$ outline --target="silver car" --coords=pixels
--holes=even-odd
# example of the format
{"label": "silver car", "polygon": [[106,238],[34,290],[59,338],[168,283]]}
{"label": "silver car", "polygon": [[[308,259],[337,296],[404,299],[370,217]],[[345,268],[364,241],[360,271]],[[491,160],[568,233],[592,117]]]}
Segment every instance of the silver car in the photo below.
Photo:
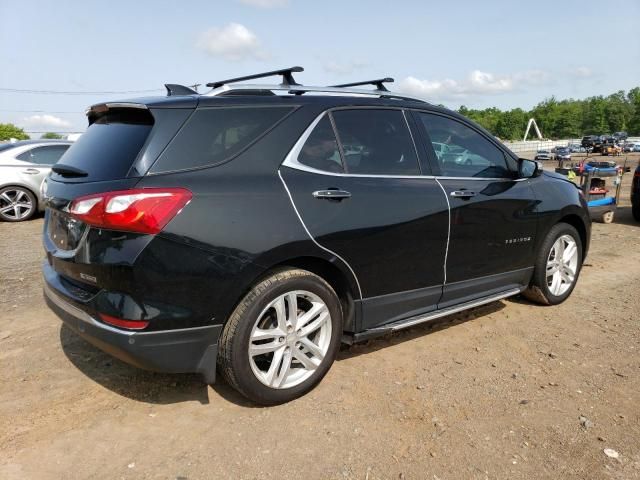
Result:
{"label": "silver car", "polygon": [[44,140],[28,140],[12,143],[0,143],[0,220],[14,222],[28,220],[38,211],[45,210],[41,196],[41,187],[44,180],[48,175],[52,165],[58,161],[73,142],[68,141]]}

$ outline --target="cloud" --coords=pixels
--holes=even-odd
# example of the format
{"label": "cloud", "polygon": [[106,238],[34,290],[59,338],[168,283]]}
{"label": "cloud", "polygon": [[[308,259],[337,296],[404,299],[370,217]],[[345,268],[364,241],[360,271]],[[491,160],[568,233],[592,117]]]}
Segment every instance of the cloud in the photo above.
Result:
{"label": "cloud", "polygon": [[569,72],[572,76],[580,78],[589,78],[594,76],[594,73],[592,69],[588,67],[584,66],[580,66],[573,69]]}
{"label": "cloud", "polygon": [[32,128],[36,127],[40,128],[63,129],[71,128],[72,124],[70,122],[58,117],[52,115],[46,114],[41,115],[33,115],[22,119],[22,125],[27,128]]}
{"label": "cloud", "polygon": [[399,91],[419,96],[440,99],[457,99],[479,94],[492,95],[497,95],[519,90],[527,85],[537,85],[546,84],[551,81],[551,76],[548,72],[541,70],[531,70],[508,75],[500,75],[479,70],[473,70],[467,77],[461,80],[448,79],[435,80],[421,79],[411,76],[405,78],[399,84]]}
{"label": "cloud", "polygon": [[357,60],[343,61],[345,62],[337,61],[330,61],[324,64],[323,68],[326,72],[341,75],[351,74],[360,70],[361,70],[369,65],[368,62]]}
{"label": "cloud", "polygon": [[243,25],[236,23],[230,23],[220,28],[218,27],[213,27],[200,34],[196,46],[211,56],[221,57],[227,60],[234,61],[240,61],[248,59],[256,59],[261,60],[265,59],[269,56],[264,52],[256,35]]}
{"label": "cloud", "polygon": [[243,4],[260,8],[270,9],[271,8],[278,8],[286,6],[288,4],[288,0],[238,0]]}

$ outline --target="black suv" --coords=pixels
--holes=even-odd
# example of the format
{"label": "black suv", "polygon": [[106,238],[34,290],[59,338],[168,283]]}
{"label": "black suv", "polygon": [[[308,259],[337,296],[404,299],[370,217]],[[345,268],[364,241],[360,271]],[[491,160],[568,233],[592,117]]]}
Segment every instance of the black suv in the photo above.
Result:
{"label": "black suv", "polygon": [[[208,383],[215,381],[216,366],[231,385],[258,404],[286,402],[309,391],[327,373],[342,343],[357,342],[521,293],[542,304],[559,304],[572,293],[589,245],[590,220],[580,189],[562,177],[542,171],[535,161],[519,159],[485,130],[455,112],[387,91],[382,80],[329,87],[305,87],[294,82],[292,75],[300,67],[209,84],[214,89],[203,95],[172,84],[166,97],[97,104],[88,110],[89,128],[54,167],[46,186],[44,287],[47,303],[70,328],[101,349],[138,367],[170,372],[201,372]],[[238,82],[271,74],[283,75],[281,85],[246,85]],[[376,90],[351,88],[371,83]]]}
{"label": "black suv", "polygon": [[628,137],[628,133],[624,131],[614,132],[613,137],[616,142],[622,142],[626,141]]}
{"label": "black suv", "polygon": [[602,143],[600,136],[596,135],[587,135],[582,138],[581,142],[581,146],[585,148],[588,152],[594,149],[599,148]]}

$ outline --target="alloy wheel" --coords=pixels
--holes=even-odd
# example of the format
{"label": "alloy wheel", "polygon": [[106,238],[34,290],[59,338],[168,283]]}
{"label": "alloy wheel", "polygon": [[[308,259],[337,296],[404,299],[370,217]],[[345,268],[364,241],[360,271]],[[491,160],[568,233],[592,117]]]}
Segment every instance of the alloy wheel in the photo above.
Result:
{"label": "alloy wheel", "polygon": [[28,194],[25,190],[18,188],[13,189],[6,189],[0,196],[0,216],[8,220],[15,221],[25,219],[29,217],[33,210],[34,206],[32,201]]}
{"label": "alloy wheel", "polygon": [[554,243],[551,249],[547,260],[546,275],[547,285],[551,294],[558,296],[562,295],[571,287],[575,280],[578,264],[578,247],[574,238],[569,235],[561,235]]}
{"label": "alloy wheel", "polygon": [[277,389],[291,388],[307,380],[321,364],[330,347],[332,326],[331,317],[328,307],[319,296],[307,291],[297,290],[288,292],[277,297],[264,308],[253,326],[249,342],[248,352],[251,368],[257,379],[266,386]]}

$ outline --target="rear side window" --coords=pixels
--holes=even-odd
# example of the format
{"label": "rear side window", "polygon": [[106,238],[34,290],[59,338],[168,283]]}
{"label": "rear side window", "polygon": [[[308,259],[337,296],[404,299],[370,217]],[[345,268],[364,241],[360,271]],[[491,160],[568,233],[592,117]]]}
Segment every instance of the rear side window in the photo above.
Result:
{"label": "rear side window", "polygon": [[196,110],[151,169],[152,173],[187,169],[215,165],[223,162],[238,154],[256,140],[293,109],[290,107],[222,107]]}
{"label": "rear side window", "polygon": [[478,132],[458,121],[438,115],[423,113],[418,113],[420,118],[430,137],[442,176],[465,177],[498,178],[512,178],[513,174],[508,167],[506,157],[500,149]]}
{"label": "rear side window", "polygon": [[34,164],[45,165],[52,165],[58,162],[58,161],[67,150],[70,145],[57,145],[53,146],[47,146],[37,147],[22,153],[17,158],[20,160],[26,161]]}
{"label": "rear side window", "polygon": [[355,109],[353,110],[341,110],[332,112],[344,156],[345,169],[348,173],[361,174],[396,175],[419,175],[420,173],[414,144],[402,111],[387,109]]}
{"label": "rear side window", "polygon": [[304,165],[320,170],[340,173],[344,172],[339,149],[333,129],[329,119],[326,114],[316,126],[304,144],[298,156],[298,162]]}
{"label": "rear side window", "polygon": [[130,168],[137,157],[146,140],[153,125],[153,118],[147,110],[135,109],[114,109],[97,118],[69,149],[60,163],[69,166],[75,167],[87,172],[88,176],[75,179],[64,178],[64,181],[104,181],[125,178]]}

